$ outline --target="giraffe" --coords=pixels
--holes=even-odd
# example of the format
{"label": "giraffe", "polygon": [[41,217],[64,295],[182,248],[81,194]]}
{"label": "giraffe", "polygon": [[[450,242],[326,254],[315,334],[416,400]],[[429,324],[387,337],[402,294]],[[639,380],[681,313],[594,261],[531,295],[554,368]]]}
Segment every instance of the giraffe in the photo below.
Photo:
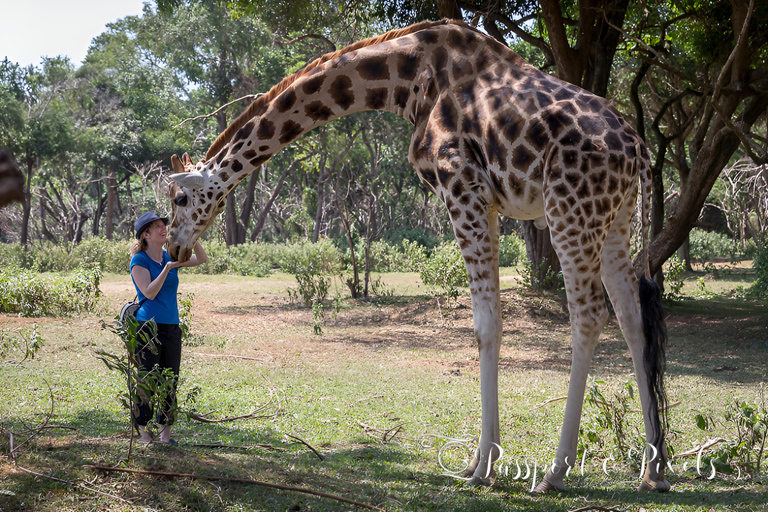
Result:
{"label": "giraffe", "polygon": [[24,193],[24,178],[17,166],[11,154],[6,150],[0,148],[0,208],[1,208],[13,202],[24,202],[25,198]]}
{"label": "giraffe", "polygon": [[[183,261],[190,257],[193,244],[222,210],[227,194],[251,172],[300,135],[334,119],[360,111],[387,110],[411,122],[414,128],[408,158],[421,180],[445,203],[468,273],[476,341],[479,351],[482,423],[478,449],[465,475],[471,485],[490,485],[493,464],[501,455],[498,401],[498,361],[502,330],[498,265],[498,214],[548,225],[554,247],[562,265],[572,332],[572,363],[566,409],[559,444],[551,466],[534,493],[563,490],[565,473],[575,464],[578,433],[588,369],[596,343],[608,318],[601,280],[609,294],[632,357],[640,391],[649,462],[638,489],[664,491],[671,487],[663,475],[668,456],[664,440],[666,394],[663,381],[666,332],[660,312],[659,289],[649,280],[647,227],[650,190],[649,154],[643,141],[608,101],[537,70],[504,45],[461,22],[444,20],[422,23],[359,42],[314,61],[254,101],[212,144],[205,158],[194,164],[189,156],[171,157],[174,170],[170,187],[172,218],[169,233],[169,255]],[[629,254],[630,225],[640,190],[643,227],[643,257],[636,272]]]}

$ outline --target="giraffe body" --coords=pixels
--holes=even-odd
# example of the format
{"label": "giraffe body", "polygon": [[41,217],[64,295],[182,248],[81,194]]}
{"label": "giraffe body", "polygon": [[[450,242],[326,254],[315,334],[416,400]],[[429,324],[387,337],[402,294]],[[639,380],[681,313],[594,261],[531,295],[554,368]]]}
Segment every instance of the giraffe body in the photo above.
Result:
{"label": "giraffe body", "polygon": [[286,145],[308,131],[335,118],[366,110],[387,110],[410,121],[414,127],[408,158],[423,182],[445,202],[467,268],[480,361],[482,406],[482,425],[478,455],[468,471],[473,483],[486,483],[500,442],[498,407],[498,358],[502,331],[498,266],[498,214],[547,224],[561,262],[571,318],[573,341],[573,361],[564,423],[554,464],[537,491],[561,489],[567,466],[574,466],[581,408],[591,356],[608,316],[601,279],[611,298],[635,364],[650,452],[660,464],[649,464],[641,488],[664,490],[670,488],[663,475],[666,452],[657,407],[664,404],[663,375],[663,328],[654,339],[653,328],[664,325],[643,315],[635,271],[629,256],[629,233],[640,181],[645,226],[650,190],[648,153],[643,142],[608,101],[537,70],[505,46],[463,24],[445,21],[427,22],[361,42],[317,60],[258,99],[213,143],[205,159],[194,165],[186,155],[182,161],[174,157],[173,218],[169,233],[169,255],[184,260],[190,257],[192,245],[221,210],[227,193],[242,179]]}
{"label": "giraffe body", "polygon": [[24,188],[24,178],[17,166],[10,152],[0,148],[0,208],[1,208],[12,202],[18,202],[22,203],[25,201]]}

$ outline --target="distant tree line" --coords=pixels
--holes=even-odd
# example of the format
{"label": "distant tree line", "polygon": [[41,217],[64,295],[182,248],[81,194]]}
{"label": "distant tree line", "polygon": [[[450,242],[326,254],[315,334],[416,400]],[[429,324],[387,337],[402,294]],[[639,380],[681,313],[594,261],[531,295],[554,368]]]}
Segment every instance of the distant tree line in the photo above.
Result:
{"label": "distant tree line", "polygon": [[[689,230],[697,224],[705,204],[716,205],[724,222],[718,224],[743,244],[751,237],[760,247],[766,232],[765,186],[768,139],[768,3],[744,0],[541,1],[375,0],[371,3],[243,0],[225,1],[162,0],[146,5],[142,15],[119,20],[94,39],[82,67],[60,57],[42,59],[40,66],[22,67],[6,59],[0,63],[0,145],[11,150],[25,178],[25,204],[0,210],[0,241],[46,242],[73,247],[87,237],[128,237],[135,217],[149,208],[165,214],[169,208],[164,188],[171,154],[189,152],[193,159],[201,157],[214,139],[253,98],[316,57],[364,37],[426,19],[461,18],[513,48],[535,66],[612,100],[646,140],[652,153],[654,181],[651,263],[655,270],[679,249],[685,252]],[[229,196],[225,212],[207,236],[232,246],[255,240],[276,241],[329,237],[346,246],[390,237],[398,230],[415,230],[442,238],[451,234],[444,206],[422,186],[406,160],[411,126],[392,115],[374,112],[348,117],[314,130],[271,160]],[[558,266],[546,232],[509,220],[502,222],[503,235],[515,230],[525,237],[529,259],[546,274]]]}

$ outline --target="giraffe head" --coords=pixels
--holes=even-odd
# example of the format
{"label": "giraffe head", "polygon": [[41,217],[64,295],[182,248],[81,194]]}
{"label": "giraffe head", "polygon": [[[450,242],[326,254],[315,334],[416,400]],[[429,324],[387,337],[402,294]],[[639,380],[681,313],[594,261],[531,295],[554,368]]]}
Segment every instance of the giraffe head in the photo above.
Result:
{"label": "giraffe head", "polygon": [[175,260],[186,261],[191,257],[194,244],[213,222],[224,206],[226,194],[231,188],[212,170],[207,162],[202,160],[196,164],[192,162],[191,158],[185,153],[180,160],[175,154],[171,158],[174,174],[170,176],[169,195],[172,201],[172,219],[168,231],[168,239],[167,246],[170,257]]}

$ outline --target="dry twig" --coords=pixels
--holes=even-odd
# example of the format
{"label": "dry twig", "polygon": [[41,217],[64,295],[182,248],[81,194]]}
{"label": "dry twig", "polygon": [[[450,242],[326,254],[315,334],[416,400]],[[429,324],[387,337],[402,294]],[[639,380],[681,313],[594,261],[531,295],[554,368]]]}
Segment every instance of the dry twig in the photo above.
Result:
{"label": "dry twig", "polygon": [[349,499],[305,488],[295,487],[258,481],[256,480],[213,476],[194,474],[178,473],[154,471],[139,470],[96,465],[86,465],[82,467],[96,470],[107,471],[115,471],[158,476],[199,479],[234,482],[249,484],[272,488],[276,489],[303,493],[327,498],[355,505],[367,509],[383,511],[383,509],[364,503]]}
{"label": "dry twig", "polygon": [[324,458],[316,449],[300,438],[296,436],[289,434],[285,433],[284,435],[296,440],[303,444],[313,451],[322,462]]}
{"label": "dry twig", "polygon": [[86,491],[101,495],[132,505],[131,502],[120,497],[91,488],[81,483],[74,481],[70,481],[35,472],[17,465],[16,466],[17,468],[23,471],[36,476],[50,479],[56,481],[61,482]]}
{"label": "dry twig", "polygon": [[584,512],[591,511],[612,512],[622,512],[621,509],[616,508],[612,507],[605,507],[593,505],[589,505],[575,509],[570,510],[569,512]]}
{"label": "dry twig", "polygon": [[[401,423],[389,429],[381,429],[364,423],[358,420],[356,424],[363,428],[363,432],[376,439],[380,438],[372,433],[382,434],[380,440],[384,443],[390,442],[399,434],[404,431],[404,424]],[[414,440],[403,436],[402,439],[412,441]]]}
{"label": "dry twig", "polygon": [[673,456],[674,459],[697,455],[701,452],[708,450],[721,443],[727,440],[723,438],[714,438],[710,439],[702,445],[699,445],[692,448],[685,452],[680,453]]}
{"label": "dry twig", "polygon": [[271,445],[267,444],[241,445],[230,445],[218,443],[197,443],[186,445],[188,446],[208,448],[224,448],[245,449],[249,449],[258,448],[273,451],[285,451],[285,449]]}
{"label": "dry twig", "polygon": [[562,396],[546,400],[536,405],[535,408],[539,408],[550,403],[552,403],[558,401],[566,400],[567,399],[567,395],[563,396]]}
{"label": "dry twig", "polygon": [[238,359],[260,361],[265,362],[272,361],[272,359],[260,358],[245,356],[230,354],[210,354],[208,353],[190,352],[194,355],[206,357],[223,358],[234,358]]}

